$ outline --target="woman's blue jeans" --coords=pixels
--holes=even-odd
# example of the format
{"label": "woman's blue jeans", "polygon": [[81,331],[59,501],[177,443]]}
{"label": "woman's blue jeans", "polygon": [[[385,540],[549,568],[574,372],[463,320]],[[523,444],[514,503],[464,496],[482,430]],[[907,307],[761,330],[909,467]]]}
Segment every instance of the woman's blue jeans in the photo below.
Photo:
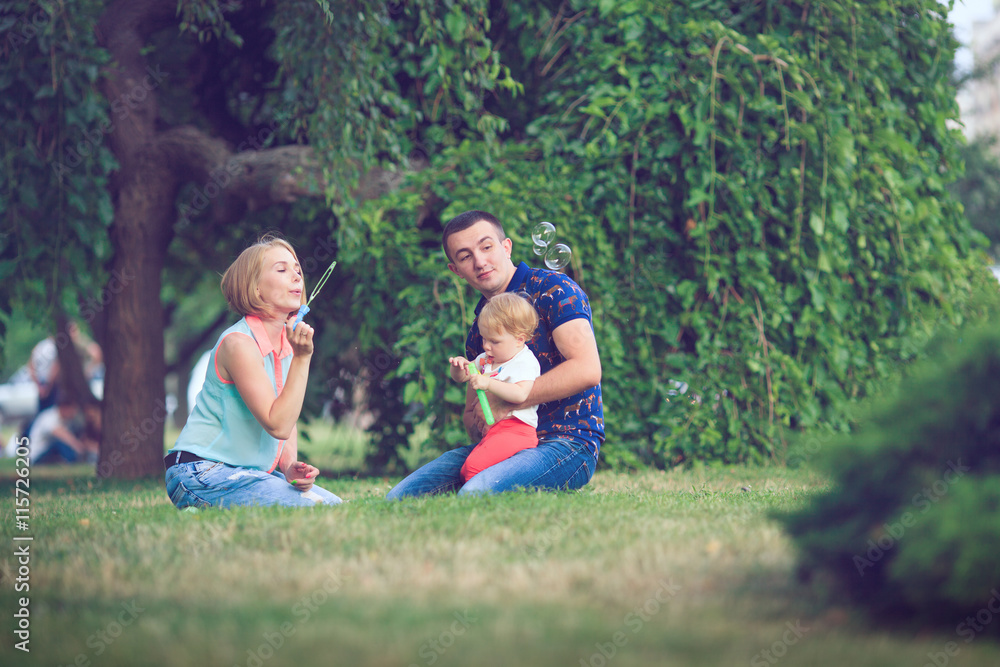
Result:
{"label": "woman's blue jeans", "polygon": [[304,492],[292,486],[278,470],[270,473],[258,469],[232,466],[224,463],[203,460],[186,463],[175,464],[166,471],[166,489],[171,501],[179,510],[189,506],[197,507],[284,506],[313,506],[321,504],[335,505],[342,502],[340,498],[317,485]]}
{"label": "woman's blue jeans", "polygon": [[527,489],[570,490],[580,488],[589,482],[596,467],[597,459],[587,441],[563,435],[540,437],[538,447],[522,450],[511,457],[480,472],[463,485],[460,471],[474,444],[449,451],[410,474],[386,494],[388,500],[396,500],[404,497],[457,491],[459,495],[499,493],[520,488]]}

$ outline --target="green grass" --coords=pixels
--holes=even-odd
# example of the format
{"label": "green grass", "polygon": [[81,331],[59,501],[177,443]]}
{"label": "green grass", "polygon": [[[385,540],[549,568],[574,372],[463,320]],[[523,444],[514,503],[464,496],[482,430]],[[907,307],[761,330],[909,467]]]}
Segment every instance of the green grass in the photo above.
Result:
{"label": "green grass", "polygon": [[[328,420],[316,419],[304,424],[299,440],[300,457],[324,471],[343,473],[353,473],[364,469],[364,460],[371,447],[369,434],[361,430]],[[409,446],[400,452],[401,458],[409,469],[415,469],[436,457],[439,452],[431,451],[421,445],[428,433],[427,426],[418,426],[417,431],[411,436]]]}
{"label": "green grass", "polygon": [[[9,665],[378,665],[737,665],[771,664],[761,652],[775,647],[787,665],[924,665],[951,640],[961,645],[953,664],[963,666],[1000,664],[1000,649],[984,637],[967,645],[953,634],[886,631],[848,609],[832,608],[796,580],[793,548],[768,511],[799,506],[826,483],[809,471],[731,468],[627,475],[602,472],[583,491],[571,493],[521,493],[479,498],[435,497],[396,503],[383,501],[390,480],[328,480],[327,487],[351,502],[335,508],[177,512],[168,502],[160,481],[100,482],[84,467],[32,469],[30,592],[16,593],[13,467],[8,459],[0,465],[1,509],[0,664]],[[30,596],[31,654],[14,650],[14,612],[20,596]]]}
{"label": "green grass", "polygon": [[354,471],[363,469],[365,456],[369,449],[370,436],[363,431],[346,427],[328,420],[316,419],[305,425],[299,439],[299,448],[300,458],[307,461],[325,471]]}

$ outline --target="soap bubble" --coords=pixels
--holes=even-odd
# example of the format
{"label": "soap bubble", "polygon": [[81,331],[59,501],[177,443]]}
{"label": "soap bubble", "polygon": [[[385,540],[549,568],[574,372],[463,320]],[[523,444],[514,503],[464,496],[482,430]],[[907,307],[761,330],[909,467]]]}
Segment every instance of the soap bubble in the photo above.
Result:
{"label": "soap bubble", "polygon": [[535,254],[541,256],[546,253],[548,249],[546,246],[536,244],[532,246]]}
{"label": "soap bubble", "polygon": [[[677,396],[685,394],[688,391],[689,385],[685,382],[673,379],[669,379],[668,383],[671,388],[666,392],[669,397]],[[671,399],[667,397],[666,401],[669,402]]]}
{"label": "soap bubble", "polygon": [[[552,223],[543,221],[536,225],[532,232],[532,240],[536,248],[536,254],[544,254],[544,249],[549,246],[555,235],[556,228]],[[539,246],[542,250],[542,252],[537,251]]]}
{"label": "soap bubble", "polygon": [[560,271],[569,265],[572,255],[570,247],[561,243],[550,246],[545,255],[544,261],[546,266],[550,269],[556,271]]}

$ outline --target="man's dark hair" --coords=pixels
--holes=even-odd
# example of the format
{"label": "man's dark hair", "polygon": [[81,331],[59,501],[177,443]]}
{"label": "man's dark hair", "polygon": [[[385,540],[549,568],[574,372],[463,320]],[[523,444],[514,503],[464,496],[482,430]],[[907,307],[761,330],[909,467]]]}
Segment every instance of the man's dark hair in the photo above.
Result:
{"label": "man's dark hair", "polygon": [[451,235],[462,231],[481,221],[485,221],[494,226],[498,233],[498,240],[503,241],[506,237],[501,223],[498,218],[491,214],[483,211],[476,210],[472,210],[461,213],[450,220],[446,225],[442,233],[442,247],[450,262],[452,259],[448,251],[448,239]]}

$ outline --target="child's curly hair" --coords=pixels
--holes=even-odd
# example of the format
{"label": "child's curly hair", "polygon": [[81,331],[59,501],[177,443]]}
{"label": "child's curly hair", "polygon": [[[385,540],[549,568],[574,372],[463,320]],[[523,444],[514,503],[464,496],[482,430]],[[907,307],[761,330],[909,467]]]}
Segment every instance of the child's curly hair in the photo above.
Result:
{"label": "child's curly hair", "polygon": [[531,339],[537,327],[539,318],[535,308],[528,300],[517,294],[509,292],[505,292],[490,298],[483,307],[478,317],[479,328],[494,331],[501,329],[514,336],[522,336],[527,340]]}

